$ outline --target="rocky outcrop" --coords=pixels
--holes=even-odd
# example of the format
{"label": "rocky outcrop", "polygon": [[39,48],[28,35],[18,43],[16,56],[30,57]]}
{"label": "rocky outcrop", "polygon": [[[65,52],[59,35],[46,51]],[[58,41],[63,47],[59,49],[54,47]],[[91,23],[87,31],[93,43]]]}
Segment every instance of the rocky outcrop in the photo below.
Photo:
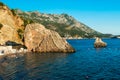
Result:
{"label": "rocky outcrop", "polygon": [[26,27],[24,35],[24,39],[25,45],[29,51],[39,52],[43,53],[41,52],[46,52],[44,53],[49,52],[74,52],[75,50],[67,43],[65,39],[61,38],[59,34],[57,32],[47,29],[42,25],[40,24],[35,23],[33,24],[28,24]]}
{"label": "rocky outcrop", "polygon": [[5,42],[9,41],[13,41],[18,43],[22,43],[22,42],[18,34],[18,30],[21,29],[23,29],[23,26],[22,26],[24,22],[23,23],[23,19],[22,21],[21,18],[13,14],[10,9],[6,6],[4,5],[0,5],[0,45],[4,45],[5,43]]}
{"label": "rocky outcrop", "polygon": [[106,47],[108,45],[106,43],[101,40],[102,39],[97,37],[95,42],[94,45],[95,48]]}

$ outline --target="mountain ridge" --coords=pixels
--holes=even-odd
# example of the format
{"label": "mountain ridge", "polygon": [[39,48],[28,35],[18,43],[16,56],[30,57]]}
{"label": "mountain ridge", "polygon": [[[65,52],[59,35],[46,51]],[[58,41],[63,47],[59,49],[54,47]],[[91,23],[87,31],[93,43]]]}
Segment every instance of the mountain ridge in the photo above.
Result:
{"label": "mountain ridge", "polygon": [[69,37],[76,38],[80,37],[83,38],[89,38],[100,37],[104,37],[109,36],[111,35],[101,33],[97,31],[96,31],[88,26],[79,21],[77,21],[74,17],[70,16],[69,15],[64,13],[60,14],[53,14],[41,13],[37,11],[25,11],[25,12],[18,9],[13,9],[13,12],[21,17],[22,17],[25,22],[25,25],[31,23],[39,23],[44,25],[45,27],[46,25],[46,28],[57,31],[62,37],[66,37],[71,38]]}

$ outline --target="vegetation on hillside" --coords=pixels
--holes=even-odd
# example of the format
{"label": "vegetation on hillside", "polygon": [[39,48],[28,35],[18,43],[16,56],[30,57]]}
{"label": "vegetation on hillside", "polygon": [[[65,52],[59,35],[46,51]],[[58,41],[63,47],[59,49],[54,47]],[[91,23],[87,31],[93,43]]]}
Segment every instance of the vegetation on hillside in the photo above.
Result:
{"label": "vegetation on hillside", "polygon": [[15,16],[17,15],[14,9],[11,9],[12,14]]}
{"label": "vegetation on hillside", "polygon": [[4,25],[0,23],[0,30],[3,26]]}
{"label": "vegetation on hillside", "polygon": [[0,6],[5,6],[4,3],[0,2]]}
{"label": "vegetation on hillside", "polygon": [[[11,10],[13,14],[16,14],[20,16],[24,21],[24,26],[28,25],[26,24],[35,23],[39,23],[43,24],[46,28],[56,31],[63,37],[81,37],[86,38],[101,37],[109,37],[112,35],[108,34],[103,34],[96,31],[87,26],[86,25],[75,20],[73,17],[66,14],[57,15],[55,14],[45,14],[37,12],[21,12],[16,9],[13,9]],[[79,26],[76,24],[80,24]]]}
{"label": "vegetation on hillside", "polygon": [[22,29],[18,29],[17,31],[20,39],[24,39],[23,38],[24,31]]}

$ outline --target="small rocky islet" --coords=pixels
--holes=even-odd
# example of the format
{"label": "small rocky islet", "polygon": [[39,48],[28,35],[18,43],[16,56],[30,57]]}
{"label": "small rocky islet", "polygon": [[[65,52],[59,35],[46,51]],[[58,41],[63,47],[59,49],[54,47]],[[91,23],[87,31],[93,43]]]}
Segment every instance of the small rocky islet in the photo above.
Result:
{"label": "small rocky islet", "polygon": [[108,46],[107,45],[107,43],[103,42],[102,39],[97,37],[94,43],[94,47],[96,48],[100,48]]}

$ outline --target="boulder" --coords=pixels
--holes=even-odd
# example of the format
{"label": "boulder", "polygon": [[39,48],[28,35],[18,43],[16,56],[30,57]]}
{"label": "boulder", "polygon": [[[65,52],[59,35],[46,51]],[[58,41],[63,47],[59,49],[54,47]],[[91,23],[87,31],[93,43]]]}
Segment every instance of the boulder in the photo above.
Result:
{"label": "boulder", "polygon": [[42,25],[37,23],[32,23],[34,24],[28,24],[25,29],[24,36],[24,43],[28,50],[29,51],[44,53],[55,52],[74,52],[75,50],[69,45],[65,39],[61,38],[59,34],[57,32],[47,29]]}
{"label": "boulder", "polygon": [[106,43],[101,40],[102,39],[97,37],[95,41],[94,46],[95,48],[106,47],[108,45]]}

